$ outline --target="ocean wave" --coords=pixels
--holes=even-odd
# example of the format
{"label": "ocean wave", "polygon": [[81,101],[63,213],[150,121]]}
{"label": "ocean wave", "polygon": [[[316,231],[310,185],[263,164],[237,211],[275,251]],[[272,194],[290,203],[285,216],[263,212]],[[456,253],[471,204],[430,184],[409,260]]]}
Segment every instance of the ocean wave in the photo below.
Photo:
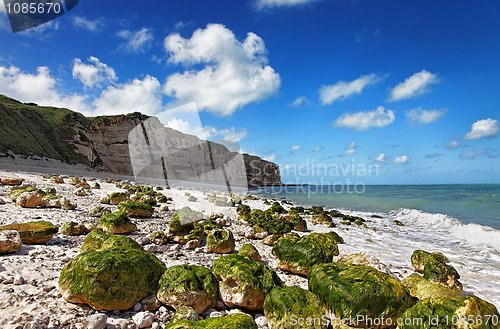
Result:
{"label": "ocean wave", "polygon": [[464,240],[474,245],[483,245],[488,246],[500,252],[500,230],[491,227],[478,224],[466,224],[455,218],[439,213],[434,214],[415,209],[401,209],[388,214],[392,217],[405,220],[408,224],[422,228],[426,228],[441,232],[445,232],[461,240]]}

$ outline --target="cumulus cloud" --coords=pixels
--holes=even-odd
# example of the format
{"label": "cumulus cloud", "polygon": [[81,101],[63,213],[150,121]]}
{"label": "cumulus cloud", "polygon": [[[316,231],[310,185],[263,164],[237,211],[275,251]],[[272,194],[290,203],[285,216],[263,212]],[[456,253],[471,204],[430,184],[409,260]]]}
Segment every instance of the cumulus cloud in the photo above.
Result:
{"label": "cumulus cloud", "polygon": [[242,139],[248,135],[248,130],[239,128],[241,129],[236,130],[236,128],[232,127],[228,129],[218,129],[214,127],[209,126],[205,126],[204,129],[205,134],[206,138],[210,139],[216,137],[222,138],[223,140],[236,142],[240,142],[241,140]]}
{"label": "cumulus cloud", "polygon": [[257,8],[260,9],[276,7],[290,7],[294,6],[303,5],[314,2],[319,1],[317,0],[257,0],[256,3]]}
{"label": "cumulus cloud", "polygon": [[404,112],[407,118],[410,123],[415,124],[422,126],[433,122],[441,118],[446,114],[447,110],[425,110],[420,107]]}
{"label": "cumulus cloud", "polygon": [[278,156],[274,154],[272,154],[263,158],[265,159],[264,160],[272,162],[278,159]]}
{"label": "cumulus cloud", "polygon": [[144,27],[139,30],[135,31],[126,30],[122,30],[117,33],[117,36],[125,40],[125,42],[120,45],[119,48],[131,53],[142,53],[146,51],[152,44],[153,38],[153,29]]}
{"label": "cumulus cloud", "polygon": [[387,156],[383,153],[381,153],[376,157],[372,158],[372,160],[379,162],[385,162],[387,160]]}
{"label": "cumulus cloud", "polygon": [[104,20],[101,16],[101,18],[92,19],[88,19],[84,16],[74,16],[73,19],[73,25],[77,28],[82,29],[93,32],[98,32],[102,30],[106,25]]}
{"label": "cumulus cloud", "polygon": [[165,94],[176,99],[176,103],[184,103],[195,102],[200,110],[204,109],[220,115],[230,115],[239,108],[256,101],[264,100],[277,92],[281,84],[280,76],[268,64],[267,51],[263,40],[255,34],[250,32],[242,42],[238,41],[233,32],[220,24],[209,24],[206,28],[196,30],[188,40],[176,33],[170,34],[165,38],[164,45],[166,50],[169,54],[168,62],[186,66],[201,65],[205,66],[200,69],[193,68],[182,73],[176,73],[168,77],[164,89]]}
{"label": "cumulus cloud", "polygon": [[462,146],[462,141],[456,140],[457,139],[453,139],[449,142],[445,144],[445,148],[450,149],[456,149]]}
{"label": "cumulus cloud", "polygon": [[81,81],[85,87],[96,87],[100,86],[104,83],[108,83],[116,81],[117,77],[113,68],[110,67],[106,64],[101,62],[98,58],[91,56],[88,60],[89,64],[83,63],[80,58],[75,58],[73,64],[73,71],[72,69],[73,78],[77,79]]}
{"label": "cumulus cloud", "polygon": [[403,156],[399,156],[394,159],[394,164],[403,164],[407,163],[410,159],[407,155],[401,155]]}
{"label": "cumulus cloud", "polygon": [[340,81],[332,85],[325,85],[320,88],[320,100],[323,105],[331,104],[336,101],[342,100],[356,94],[361,94],[364,88],[368,86],[376,83],[382,79],[375,74],[371,74],[362,76],[355,80],[348,82]]}
{"label": "cumulus cloud", "polygon": [[318,146],[316,147],[311,151],[314,152],[319,152],[325,148],[322,146]]}
{"label": "cumulus cloud", "polygon": [[86,96],[78,94],[66,94],[61,91],[55,78],[51,76],[49,68],[45,66],[39,66],[34,74],[22,71],[18,68],[14,66],[6,67],[0,66],[0,93],[16,99],[23,102],[31,102],[46,106],[62,107],[71,109],[76,111],[85,112],[90,109],[86,101]]}
{"label": "cumulus cloud", "polygon": [[293,145],[291,148],[291,150],[292,152],[297,151],[303,148],[302,147],[301,145]]}
{"label": "cumulus cloud", "polygon": [[496,120],[489,118],[484,120],[480,120],[473,123],[470,132],[466,134],[464,138],[468,140],[473,140],[485,138],[490,139],[494,138],[499,135],[500,131],[500,123]]}
{"label": "cumulus cloud", "polygon": [[309,103],[309,100],[304,96],[299,96],[301,97],[297,97],[291,104],[292,107],[299,107],[301,106]]}
{"label": "cumulus cloud", "polygon": [[346,148],[342,154],[340,154],[340,157],[344,157],[356,153],[357,149],[357,147],[354,142],[351,142]]}
{"label": "cumulus cloud", "polygon": [[341,116],[335,120],[332,124],[335,127],[349,128],[362,131],[372,128],[380,128],[392,124],[395,120],[395,116],[393,110],[385,110],[384,106],[379,106],[376,110],[370,111],[364,111],[352,113],[346,113]]}
{"label": "cumulus cloud", "polygon": [[389,100],[392,101],[397,101],[406,99],[414,97],[425,93],[429,91],[429,86],[438,82],[439,80],[436,75],[425,70],[419,72],[414,74],[397,85],[391,90]]}

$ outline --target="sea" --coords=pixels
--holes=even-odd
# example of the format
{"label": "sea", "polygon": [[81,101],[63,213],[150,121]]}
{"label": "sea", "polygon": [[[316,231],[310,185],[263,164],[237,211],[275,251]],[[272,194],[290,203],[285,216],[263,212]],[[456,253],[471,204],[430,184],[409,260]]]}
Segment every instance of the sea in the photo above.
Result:
{"label": "sea", "polygon": [[[345,238],[346,244],[339,246],[340,251],[346,253],[365,252],[377,258],[392,269],[401,278],[410,275],[413,271],[410,260],[412,252],[417,249],[444,253],[461,276],[465,294],[474,294],[493,304],[500,310],[500,184],[454,184],[450,185],[388,185],[344,186],[340,189],[334,186],[298,185],[290,185],[260,188],[252,192],[269,199],[286,200],[301,206],[323,206],[327,209],[336,209],[347,214],[359,216],[370,221],[367,226],[376,228],[376,232],[358,227],[348,227],[342,224],[333,229]],[[402,222],[404,226],[395,225],[394,220]],[[382,218],[372,217],[373,214]]]}

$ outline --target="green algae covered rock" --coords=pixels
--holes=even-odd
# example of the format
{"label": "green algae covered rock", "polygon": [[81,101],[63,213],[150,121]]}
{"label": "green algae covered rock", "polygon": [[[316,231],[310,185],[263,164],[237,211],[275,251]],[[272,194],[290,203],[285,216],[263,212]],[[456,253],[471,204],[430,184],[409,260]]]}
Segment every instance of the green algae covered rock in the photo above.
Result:
{"label": "green algae covered rock", "polygon": [[82,252],[64,267],[59,277],[59,290],[66,300],[73,303],[84,303],[97,310],[125,310],[129,309],[146,297],[157,292],[159,279],[166,269],[163,263],[154,256],[139,249],[125,248],[112,248],[103,250]]}
{"label": "green algae covered rock", "polygon": [[103,206],[98,206],[94,208],[89,212],[89,216],[94,217],[101,217],[105,215],[109,214],[112,212],[111,209]]}
{"label": "green algae covered rock", "polygon": [[179,306],[181,307],[177,308],[175,313],[173,317],[170,321],[169,324],[171,325],[178,322],[183,320],[194,321],[198,321],[202,319],[196,311],[192,307],[188,306]]}
{"label": "green algae covered rock", "polygon": [[[391,319],[394,324],[399,316],[407,309],[413,305],[413,301],[407,289],[398,281],[390,276],[371,267],[361,265],[335,264],[320,264],[312,267],[308,273],[308,289],[319,298],[327,315],[332,318],[344,319],[351,317],[355,320],[358,315],[362,316],[364,321],[380,319]],[[366,323],[362,322],[353,326],[363,327]]]}
{"label": "green algae covered rock", "polygon": [[178,243],[185,244],[189,241],[194,240],[198,240],[200,243],[204,235],[204,230],[202,225],[198,223],[186,221],[185,224],[181,224],[181,221],[179,217],[179,212],[174,214],[169,226],[169,237],[174,241]]}
{"label": "green algae covered rock", "polygon": [[240,255],[246,255],[255,261],[261,261],[261,256],[258,251],[252,244],[248,243],[245,243],[240,249],[238,253]]}
{"label": "green algae covered rock", "polygon": [[127,201],[122,201],[117,205],[118,210],[126,212],[129,217],[151,217],[153,213],[153,207],[149,204],[141,202]]}
{"label": "green algae covered rock", "polygon": [[188,207],[184,207],[177,211],[177,214],[181,225],[186,225],[184,224],[196,222],[202,219],[204,217],[203,216],[202,212],[195,211],[191,210],[192,209]]}
{"label": "green algae covered rock", "polygon": [[462,294],[460,291],[446,287],[437,283],[432,282],[424,278],[417,273],[413,273],[413,274],[403,279],[401,283],[409,289],[410,295],[420,300],[420,301],[428,299],[437,298],[461,298]]}
{"label": "green algae covered rock", "polygon": [[113,205],[116,205],[120,203],[129,199],[130,194],[126,192],[114,192],[109,195],[109,203]]}
{"label": "green algae covered rock", "polygon": [[232,307],[241,307],[254,310],[263,310],[263,304],[266,296],[274,287],[282,287],[284,284],[274,271],[260,262],[256,262],[245,255],[232,254],[219,257],[215,262],[213,266],[213,271],[219,282],[219,289],[222,299],[227,306]]}
{"label": "green algae covered rock", "polygon": [[79,235],[83,235],[87,233],[87,229],[84,225],[71,221],[63,224],[59,232],[63,235],[74,236]]}
{"label": "green algae covered rock", "polygon": [[460,276],[454,267],[450,265],[441,262],[435,261],[431,261],[425,265],[424,272],[424,278],[432,282],[437,283],[449,288],[454,289],[461,291],[462,289],[462,284],[459,282]]}
{"label": "green algae covered rock", "polygon": [[248,215],[250,213],[251,209],[248,205],[243,204],[239,204],[237,208],[237,214],[240,215]]}
{"label": "green algae covered rock", "polygon": [[[38,190],[36,187],[32,186],[29,186],[25,187],[12,187],[9,194],[9,198],[13,201],[16,201],[17,197],[19,197],[22,193],[27,192],[33,192]],[[39,190],[42,192],[44,191]]]}
{"label": "green algae covered rock", "polygon": [[[270,328],[277,329],[290,329],[294,328],[303,329],[307,328],[320,329],[325,329],[329,327],[317,322],[314,324],[315,319],[323,320],[324,314],[319,299],[311,292],[295,286],[281,288],[279,287],[273,289],[267,296],[264,303],[264,313],[270,324]],[[298,319],[305,319],[303,325],[300,325]]]}
{"label": "green algae covered rock", "polygon": [[207,238],[207,246],[210,251],[216,253],[232,253],[235,249],[235,240],[231,231],[223,229],[214,229],[208,233]]}
{"label": "green algae covered rock", "polygon": [[294,230],[298,231],[303,232],[307,231],[307,223],[300,215],[296,214],[292,214],[290,215],[285,217],[292,225]]}
{"label": "green algae covered rock", "polygon": [[156,232],[151,233],[148,237],[151,241],[152,242],[157,245],[164,245],[168,244],[169,240],[168,236],[163,232],[159,231],[154,231]]}
{"label": "green algae covered rock", "polygon": [[103,231],[94,230],[87,235],[81,249],[82,252],[89,251],[97,251],[115,248],[129,248],[133,249],[144,250],[137,242],[130,238],[125,236],[103,232]]}
{"label": "green algae covered rock", "polygon": [[500,316],[495,306],[475,296],[467,296],[464,298],[445,298],[429,299],[418,303],[404,312],[398,322],[397,329],[456,329],[490,329],[499,328],[499,320]]}
{"label": "green algae covered rock", "polygon": [[312,233],[301,237],[295,236],[285,237],[278,240],[273,247],[272,252],[279,260],[278,266],[282,269],[298,274],[306,275],[312,266],[316,264],[332,262],[333,257],[339,254],[337,243],[338,237],[333,231],[329,233]]}
{"label": "green algae covered rock", "polygon": [[121,211],[119,211],[109,214],[103,216],[98,220],[97,227],[108,233],[125,234],[137,231],[137,227],[132,223],[125,212]]}
{"label": "green algae covered rock", "polygon": [[23,223],[15,224],[11,224],[0,227],[0,231],[9,230],[14,230],[18,231],[21,239],[24,244],[44,244],[48,242],[52,237],[52,236],[58,232],[58,227],[47,221],[36,221],[32,222]]}
{"label": "green algae covered rock", "polygon": [[287,213],[287,212],[279,202],[274,202],[270,208],[273,213],[279,213],[277,214]]}
{"label": "green algae covered rock", "polygon": [[445,264],[449,262],[449,261],[443,254],[439,253],[431,253],[421,250],[416,250],[412,253],[411,260],[412,264],[415,269],[415,271],[420,273],[424,273],[424,269],[426,264],[432,261],[435,261],[440,262]]}
{"label": "green algae covered rock", "polygon": [[183,320],[178,322],[171,321],[165,328],[166,329],[233,329],[256,329],[258,328],[255,322],[251,316],[243,314],[233,314],[220,317],[209,318],[204,320],[196,321]]}
{"label": "green algae covered rock", "polygon": [[206,308],[215,306],[217,300],[218,290],[217,280],[212,272],[205,267],[193,265],[177,265],[167,269],[162,276],[159,282],[159,288],[157,293],[157,297],[163,304],[177,309],[182,306],[189,306],[195,309],[197,313],[201,314]]}
{"label": "green algae covered rock", "polygon": [[259,209],[254,209],[247,215],[243,215],[239,217],[247,221],[249,225],[253,226],[257,226],[262,228],[270,234],[284,234],[289,232],[293,229],[293,225],[284,217],[273,213],[270,209],[263,211]]}

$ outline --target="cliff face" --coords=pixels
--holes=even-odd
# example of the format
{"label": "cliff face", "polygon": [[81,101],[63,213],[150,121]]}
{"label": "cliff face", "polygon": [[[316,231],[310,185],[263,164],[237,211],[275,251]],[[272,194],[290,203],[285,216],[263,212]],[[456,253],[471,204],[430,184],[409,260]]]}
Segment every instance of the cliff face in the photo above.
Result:
{"label": "cliff face", "polygon": [[[230,152],[224,145],[201,140],[194,136],[185,134],[169,128],[158,128],[160,124],[158,120],[138,113],[123,115],[87,118],[80,114],[66,109],[40,107],[35,104],[24,104],[4,96],[0,96],[0,153],[11,153],[30,156],[42,156],[73,164],[78,163],[84,164],[95,172],[108,172],[122,175],[172,179],[177,180],[190,180],[212,182],[229,182],[233,185],[265,186],[264,185],[281,185],[279,168],[276,164],[263,160],[258,157]],[[130,149],[136,150],[131,160]],[[150,123],[158,129],[152,130]]]}

